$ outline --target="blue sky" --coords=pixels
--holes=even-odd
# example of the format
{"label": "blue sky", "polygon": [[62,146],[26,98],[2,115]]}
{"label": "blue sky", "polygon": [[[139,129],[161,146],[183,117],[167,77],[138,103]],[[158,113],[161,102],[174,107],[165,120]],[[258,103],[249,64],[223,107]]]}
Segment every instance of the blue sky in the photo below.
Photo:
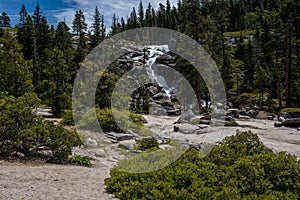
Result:
{"label": "blue sky", "polygon": [[[130,13],[133,7],[137,9],[139,4],[139,0],[39,0],[40,7],[42,12],[46,17],[49,24],[57,25],[57,23],[65,19],[70,27],[76,10],[82,9],[85,15],[87,23],[90,25],[92,21],[92,17],[96,5],[100,9],[100,13],[104,15],[107,28],[111,25],[111,20],[114,12],[119,18],[124,16],[125,20]],[[0,0],[0,10],[1,12],[5,11],[8,15],[10,17],[12,26],[19,22],[19,12],[22,4],[24,4],[28,13],[32,14],[35,8],[37,0]],[[150,2],[154,9],[158,7],[159,3],[165,4],[166,0],[163,1],[159,0],[143,0],[144,10]],[[176,5],[177,0],[170,0],[172,5]]]}

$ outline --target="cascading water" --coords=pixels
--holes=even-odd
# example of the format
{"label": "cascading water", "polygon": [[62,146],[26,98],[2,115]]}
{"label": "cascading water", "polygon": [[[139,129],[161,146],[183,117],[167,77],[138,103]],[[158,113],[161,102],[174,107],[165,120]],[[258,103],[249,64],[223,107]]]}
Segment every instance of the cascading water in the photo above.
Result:
{"label": "cascading water", "polygon": [[152,81],[152,83],[157,84],[162,87],[168,96],[170,96],[171,90],[171,89],[168,85],[164,76],[157,74],[153,68],[153,66],[155,63],[157,58],[162,55],[166,54],[169,50],[167,45],[161,45],[159,46],[148,46],[147,48],[149,52],[148,60],[145,65],[149,67],[147,67],[148,74],[150,78]]}

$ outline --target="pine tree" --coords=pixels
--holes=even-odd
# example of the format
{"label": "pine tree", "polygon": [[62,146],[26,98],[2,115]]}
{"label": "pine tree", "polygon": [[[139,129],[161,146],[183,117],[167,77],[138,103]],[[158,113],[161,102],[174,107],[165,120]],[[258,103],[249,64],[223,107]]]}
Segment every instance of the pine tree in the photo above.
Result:
{"label": "pine tree", "polygon": [[22,96],[26,93],[33,91],[32,79],[32,75],[30,71],[31,63],[25,60],[21,51],[21,47],[16,38],[11,35],[7,30],[0,42],[4,45],[0,49],[0,92],[1,92],[7,95],[12,95],[16,97]]}
{"label": "pine tree", "polygon": [[22,28],[26,22],[27,17],[28,13],[27,12],[24,4],[23,3],[19,13],[20,18],[19,22],[19,26],[17,27]]}
{"label": "pine tree", "polygon": [[74,21],[73,19],[72,26],[73,32],[77,35],[83,35],[87,29],[87,25],[85,21],[85,17],[82,11],[83,10],[78,10],[80,11],[76,11]]}
{"label": "pine tree", "polygon": [[145,19],[145,26],[147,27],[151,27],[153,24],[153,17],[151,11],[152,11],[152,7],[150,3],[149,2],[148,7],[146,10]]}
{"label": "pine tree", "polygon": [[130,15],[130,29],[138,28],[138,19],[135,8],[134,6],[133,9]]}
{"label": "pine tree", "polygon": [[35,28],[39,28],[41,22],[42,14],[41,14],[39,2],[37,2],[36,5],[33,16],[32,15],[34,26]]}
{"label": "pine tree", "polygon": [[140,26],[143,27],[144,27],[144,11],[143,7],[142,0],[140,0],[139,8],[138,13],[139,11],[139,18],[138,16]]}
{"label": "pine tree", "polygon": [[116,16],[115,13],[113,15],[111,29],[110,35],[114,35],[118,33],[119,32],[118,27],[118,21]]}
{"label": "pine tree", "polygon": [[98,8],[96,5],[95,9],[93,19],[94,17],[94,20],[92,24],[92,29],[93,33],[91,37],[91,48],[95,48],[101,41],[101,16]]}
{"label": "pine tree", "polygon": [[125,21],[123,17],[121,17],[121,23],[120,21],[121,25],[121,32],[125,31],[126,29],[126,25]]}
{"label": "pine tree", "polygon": [[68,66],[65,61],[64,56],[62,51],[61,51],[56,47],[52,50],[47,49],[44,51],[43,58],[44,62],[40,65],[43,65],[43,81],[41,82],[42,92],[43,90],[42,99],[43,101],[52,108],[52,112],[55,116],[60,117],[64,110],[69,108],[71,103],[71,84],[69,84],[71,77]]}
{"label": "pine tree", "polygon": [[75,52],[72,46],[72,36],[70,32],[69,33],[70,28],[67,26],[65,22],[59,22],[57,26],[57,28],[55,32],[54,43],[55,46],[60,50],[61,50],[64,56],[66,63],[69,67],[70,72],[72,72],[76,73],[76,69],[74,66],[73,60]]}
{"label": "pine tree", "polygon": [[105,38],[106,36],[106,28],[104,22],[104,15],[102,15],[101,20],[101,40],[102,42]]}
{"label": "pine tree", "polygon": [[87,23],[85,21],[85,17],[81,9],[80,11],[76,11],[74,20],[73,21],[72,26],[73,32],[80,38],[77,38],[77,54],[75,60],[76,63],[78,64],[83,61],[86,56],[87,52],[86,35]]}
{"label": "pine tree", "polygon": [[22,46],[22,51],[25,59],[28,60],[33,59],[33,52],[34,46],[33,48],[34,32],[34,27],[32,19],[30,15],[27,15],[26,20],[23,26],[18,29],[17,37],[19,42]]}
{"label": "pine tree", "polygon": [[159,5],[159,8],[157,12],[156,25],[159,27],[166,27],[166,12],[165,7],[161,2]]}
{"label": "pine tree", "polygon": [[8,15],[7,16],[6,12],[2,12],[1,16],[0,17],[0,27],[10,27],[10,19]]}

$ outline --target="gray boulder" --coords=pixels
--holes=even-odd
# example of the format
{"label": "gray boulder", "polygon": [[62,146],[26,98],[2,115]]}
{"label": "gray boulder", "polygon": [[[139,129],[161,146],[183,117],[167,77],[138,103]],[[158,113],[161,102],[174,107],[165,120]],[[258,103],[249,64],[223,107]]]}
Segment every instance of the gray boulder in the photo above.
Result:
{"label": "gray boulder", "polygon": [[109,133],[105,133],[109,136],[107,137],[114,139],[118,141],[131,140],[133,139],[133,135],[129,134],[117,133],[111,132]]}
{"label": "gray boulder", "polygon": [[188,110],[181,115],[181,120],[188,121],[189,121],[193,118],[197,116],[193,113],[193,111],[192,110]]}
{"label": "gray boulder", "polygon": [[134,145],[134,144],[128,142],[124,142],[119,144],[119,148],[122,148],[128,150],[133,150],[135,146]]}

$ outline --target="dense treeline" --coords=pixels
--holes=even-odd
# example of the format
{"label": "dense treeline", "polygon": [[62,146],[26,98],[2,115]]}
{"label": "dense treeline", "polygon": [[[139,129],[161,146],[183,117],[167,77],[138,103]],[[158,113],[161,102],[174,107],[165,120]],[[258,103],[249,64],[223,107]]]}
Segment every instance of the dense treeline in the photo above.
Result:
{"label": "dense treeline", "polygon": [[[245,102],[240,99],[253,99],[252,103],[272,111],[277,111],[284,107],[299,107],[300,97],[299,77],[300,69],[299,64],[300,58],[299,41],[299,15],[300,3],[295,0],[276,1],[262,0],[240,1],[236,0],[218,1],[179,0],[177,4],[172,6],[168,0],[164,3],[160,3],[157,10],[150,4],[144,6],[141,0],[137,8],[133,8],[128,18],[118,18],[114,13],[109,32],[104,23],[104,17],[100,12],[99,8],[95,7],[92,24],[88,27],[82,10],[75,11],[71,29],[65,22],[59,22],[56,27],[48,24],[38,2],[32,16],[28,14],[23,4],[20,10],[20,20],[13,30],[17,37],[12,37],[4,33],[6,29],[1,29],[3,46],[1,50],[3,64],[7,63],[6,59],[10,59],[5,55],[10,55],[21,62],[13,63],[25,69],[18,72],[25,74],[22,79],[27,80],[25,86],[32,82],[31,91],[35,91],[44,103],[51,106],[55,115],[60,116],[65,109],[69,109],[73,82],[77,71],[81,63],[91,50],[107,37],[129,29],[152,26],[161,27],[177,30],[193,38],[205,47],[217,64],[222,74],[226,87],[228,98],[236,106]],[[197,93],[198,99],[208,97],[207,90],[199,74],[195,73],[192,66],[184,60],[177,58],[177,70],[187,77]],[[11,95],[20,96],[23,92],[11,90],[17,84],[24,84],[21,79],[7,86],[10,77],[5,72],[1,73],[4,77],[1,81],[1,90]],[[97,93],[100,108],[108,107],[104,102],[108,102],[107,98],[112,91],[113,84],[116,80],[105,80],[105,91],[108,95]],[[6,12],[1,12],[0,27],[10,27],[10,20]],[[106,77],[117,77],[114,70],[111,70]],[[13,65],[4,67],[1,69],[14,70]],[[6,45],[12,45],[9,49]]]}
{"label": "dense treeline", "polygon": [[[205,47],[209,52],[219,67],[223,77],[229,97],[233,94],[238,95],[243,93],[250,98],[250,93],[255,95],[257,100],[257,104],[263,108],[271,110],[278,110],[284,107],[299,107],[299,43],[299,13],[300,5],[298,1],[291,0],[281,1],[256,0],[246,1],[231,0],[225,1],[210,1],[188,0],[178,1],[177,7],[171,6],[168,0],[165,5],[160,2],[158,10],[154,10],[150,3],[145,10],[141,1],[137,12],[133,9],[126,23],[124,19],[119,20],[113,20],[112,29],[112,34],[129,29],[147,26],[154,26],[168,28],[177,30],[193,38]],[[190,82],[199,94],[199,97],[206,92],[205,87],[199,87],[202,83],[199,75],[190,76]],[[183,74],[187,76],[194,73],[189,70],[179,69]],[[229,101],[235,101],[237,97],[232,97]],[[184,63],[179,58],[179,64],[184,65]],[[184,67],[188,67],[187,63]]]}

